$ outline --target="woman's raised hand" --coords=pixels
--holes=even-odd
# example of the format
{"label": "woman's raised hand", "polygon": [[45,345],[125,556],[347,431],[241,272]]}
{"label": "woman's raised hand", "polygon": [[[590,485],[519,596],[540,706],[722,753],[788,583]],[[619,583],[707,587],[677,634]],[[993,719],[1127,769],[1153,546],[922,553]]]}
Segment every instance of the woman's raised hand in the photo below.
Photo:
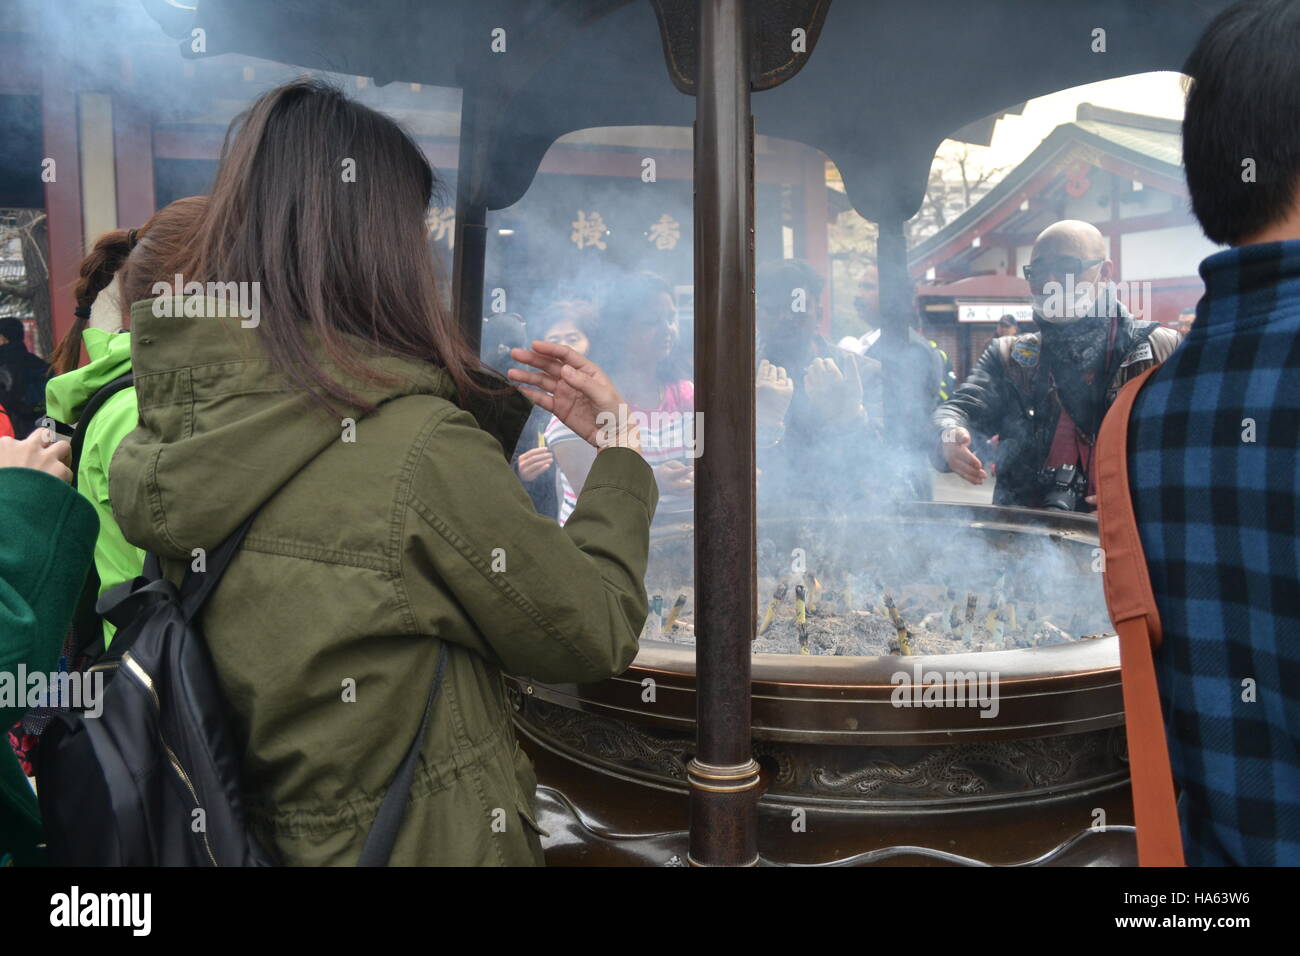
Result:
{"label": "woman's raised hand", "polygon": [[577,435],[596,447],[629,447],[639,452],[639,433],[622,397],[609,379],[598,366],[568,346],[535,339],[531,350],[515,348],[510,351],[513,360],[538,370],[509,369],[508,377],[513,381],[532,386],[521,390],[534,403],[553,414]]}

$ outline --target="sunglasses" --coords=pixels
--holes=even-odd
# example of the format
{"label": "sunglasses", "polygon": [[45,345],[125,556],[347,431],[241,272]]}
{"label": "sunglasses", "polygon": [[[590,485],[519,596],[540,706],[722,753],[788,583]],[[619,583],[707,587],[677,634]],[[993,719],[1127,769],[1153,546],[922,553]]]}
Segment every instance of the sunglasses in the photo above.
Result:
{"label": "sunglasses", "polygon": [[1077,276],[1089,269],[1105,261],[1104,258],[1084,260],[1077,257],[1060,257],[1052,259],[1038,259],[1022,268],[1025,279],[1033,282],[1036,277],[1044,280],[1053,276]]}

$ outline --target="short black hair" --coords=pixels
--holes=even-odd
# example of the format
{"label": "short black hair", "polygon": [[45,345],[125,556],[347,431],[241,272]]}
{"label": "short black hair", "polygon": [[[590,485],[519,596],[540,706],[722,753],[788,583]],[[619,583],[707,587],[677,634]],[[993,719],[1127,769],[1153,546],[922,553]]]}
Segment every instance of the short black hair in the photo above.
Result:
{"label": "short black hair", "polygon": [[603,334],[607,331],[611,340],[621,344],[628,329],[634,324],[650,302],[664,294],[675,302],[674,289],[663,277],[648,271],[640,271],[621,277],[614,281],[601,302],[599,310]]}
{"label": "short black hair", "polygon": [[[1300,4],[1292,0],[1243,0],[1219,14],[1206,29],[1182,69],[1190,79],[1183,128],[1183,159],[1194,212],[1208,239],[1220,244],[1237,244],[1285,217],[1295,202],[1300,184]],[[1243,161],[1253,159],[1255,182],[1243,182]]]}
{"label": "short black hair", "polygon": [[[600,303],[598,320],[588,335],[591,349],[589,356],[606,370],[617,369],[625,363],[636,361],[638,357],[624,351],[628,330],[641,318],[650,303],[665,293],[676,307],[676,299],[673,286],[661,276],[648,271],[640,271],[621,277],[614,281]],[[678,347],[656,367],[656,376],[660,382],[675,382],[691,376],[681,342]]]}
{"label": "short black hair", "polygon": [[24,326],[20,319],[13,317],[0,318],[0,335],[12,342],[13,341],[23,341],[25,333]]}
{"label": "short black hair", "polygon": [[498,313],[484,318],[481,336],[480,356],[484,362],[503,375],[512,362],[508,350],[514,347],[525,348],[529,347],[525,321],[518,313]]}

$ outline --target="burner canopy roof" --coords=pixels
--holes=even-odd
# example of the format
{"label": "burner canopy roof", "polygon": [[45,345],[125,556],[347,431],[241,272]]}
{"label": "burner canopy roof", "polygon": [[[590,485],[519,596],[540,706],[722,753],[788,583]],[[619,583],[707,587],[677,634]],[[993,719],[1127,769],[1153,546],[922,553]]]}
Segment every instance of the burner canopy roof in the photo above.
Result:
{"label": "burner canopy roof", "polygon": [[[839,167],[850,200],[861,215],[876,222],[907,219],[920,207],[934,150],[953,131],[1036,96],[1108,78],[1157,70],[1178,71],[1201,30],[1230,0],[988,0],[975,6],[964,0],[873,0],[869,4],[818,0],[766,0],[751,4],[754,34],[753,105],[756,131],[818,147]],[[546,151],[557,138],[579,129],[620,125],[690,125],[694,119],[695,0],[281,0],[273,5],[256,0],[144,0],[147,9],[188,56],[240,53],[317,69],[372,77],[378,82],[405,81],[461,88],[476,99],[487,159],[476,198],[493,210],[510,206],[526,192]],[[191,53],[191,30],[204,29],[205,53]]]}

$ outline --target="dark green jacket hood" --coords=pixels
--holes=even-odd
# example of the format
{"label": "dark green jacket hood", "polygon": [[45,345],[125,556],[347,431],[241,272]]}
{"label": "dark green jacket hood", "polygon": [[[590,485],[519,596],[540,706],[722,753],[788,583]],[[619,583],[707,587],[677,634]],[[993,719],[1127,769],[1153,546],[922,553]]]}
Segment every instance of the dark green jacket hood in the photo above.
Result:
{"label": "dark green jacket hood", "polygon": [[[165,557],[187,558],[194,548],[214,548],[324,449],[347,438],[346,427],[363,417],[355,408],[331,413],[273,368],[262,347],[259,328],[244,328],[239,317],[221,316],[215,303],[206,306],[206,316],[156,316],[150,299],[132,305],[131,356],[141,424],[121,444],[113,458],[111,496],[115,514],[127,540]],[[428,394],[456,402],[455,385],[443,368],[408,358],[375,355],[366,365],[392,381],[376,382],[349,376],[326,364],[353,393],[376,405],[408,395]],[[506,449],[512,449],[531,409],[528,400],[514,391],[477,401],[467,410]],[[170,323],[166,336],[157,334],[162,323]],[[359,354],[366,344],[354,339]]]}

